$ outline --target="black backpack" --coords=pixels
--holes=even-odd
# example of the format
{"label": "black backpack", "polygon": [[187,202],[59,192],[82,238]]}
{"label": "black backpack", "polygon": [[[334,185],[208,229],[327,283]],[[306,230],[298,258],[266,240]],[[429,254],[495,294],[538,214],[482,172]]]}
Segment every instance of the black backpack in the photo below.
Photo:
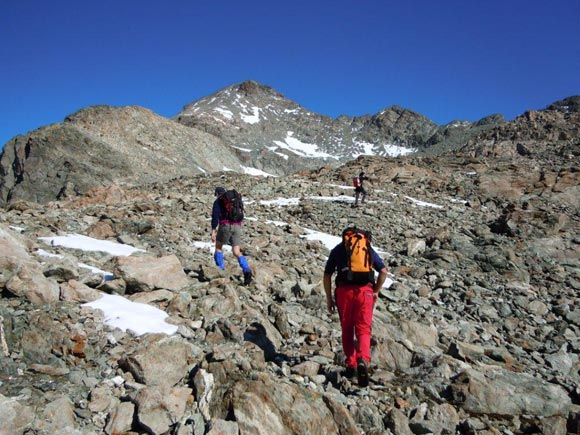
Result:
{"label": "black backpack", "polygon": [[243,202],[242,197],[235,189],[227,191],[220,196],[221,201],[226,211],[227,220],[231,222],[241,222],[244,218]]}

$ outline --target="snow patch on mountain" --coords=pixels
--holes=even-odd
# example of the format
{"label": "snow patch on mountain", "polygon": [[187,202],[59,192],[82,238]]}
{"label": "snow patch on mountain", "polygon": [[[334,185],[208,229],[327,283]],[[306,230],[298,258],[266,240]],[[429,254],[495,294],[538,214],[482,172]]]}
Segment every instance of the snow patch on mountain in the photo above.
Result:
{"label": "snow patch on mountain", "polygon": [[384,150],[388,156],[395,157],[409,154],[419,151],[415,148],[411,148],[390,144],[384,144],[383,147]]}
{"label": "snow patch on mountain", "polygon": [[320,151],[316,144],[311,144],[305,143],[293,137],[293,132],[288,130],[286,138],[282,141],[273,141],[279,147],[287,150],[293,153],[303,157],[318,158],[330,158],[338,160],[338,157],[329,154],[324,152]]}
{"label": "snow patch on mountain", "polygon": [[257,107],[252,107],[252,115],[247,115],[243,113],[240,114],[241,117],[243,121],[249,124],[255,124],[259,122],[260,120],[260,109]]}
{"label": "snow patch on mountain", "polygon": [[230,111],[221,107],[218,107],[213,110],[219,113],[228,119],[231,120],[233,119],[233,113]]}

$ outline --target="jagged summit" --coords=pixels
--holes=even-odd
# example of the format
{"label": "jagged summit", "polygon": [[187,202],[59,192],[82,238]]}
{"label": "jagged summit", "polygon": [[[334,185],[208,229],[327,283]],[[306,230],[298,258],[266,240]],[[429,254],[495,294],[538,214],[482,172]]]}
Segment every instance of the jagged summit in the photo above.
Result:
{"label": "jagged summit", "polygon": [[269,86],[261,84],[252,80],[248,80],[243,82],[238,85],[234,85],[240,93],[247,95],[245,96],[254,95],[265,94],[274,95],[279,97],[284,98],[284,95],[278,92],[273,88]]}

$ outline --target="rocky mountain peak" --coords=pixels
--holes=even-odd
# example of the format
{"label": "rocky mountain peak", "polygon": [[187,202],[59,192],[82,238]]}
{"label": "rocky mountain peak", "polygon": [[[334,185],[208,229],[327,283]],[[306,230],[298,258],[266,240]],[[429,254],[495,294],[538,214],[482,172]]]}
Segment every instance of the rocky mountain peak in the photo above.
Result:
{"label": "rocky mountain peak", "polygon": [[283,94],[279,93],[271,87],[250,80],[223,88],[215,93],[186,105],[182,111],[174,118],[179,122],[186,124],[194,122],[186,118],[191,117],[207,117],[211,119],[219,119],[223,121],[256,123],[258,119],[249,118],[258,116],[255,110],[262,111],[269,111],[278,116],[278,110],[299,108],[298,104],[286,99]]}
{"label": "rocky mountain peak", "polygon": [[415,116],[423,118],[427,120],[428,118],[410,109],[408,109],[398,105],[391,105],[384,109],[375,116],[382,116],[389,113],[394,113],[399,115],[400,116],[406,115],[409,116]]}
{"label": "rocky mountain peak", "polygon": [[556,102],[548,106],[545,110],[553,110],[560,111],[566,113],[575,113],[580,112],[580,95],[572,96]]}
{"label": "rocky mountain peak", "polygon": [[406,143],[411,147],[418,147],[422,145],[436,132],[438,125],[424,116],[418,113],[400,106],[393,105],[383,110],[373,117],[373,121],[381,128],[391,132],[395,136],[401,138],[400,143]]}
{"label": "rocky mountain peak", "polygon": [[474,123],[474,125],[479,126],[485,126],[489,125],[494,126],[500,125],[506,122],[506,121],[503,115],[499,114],[494,114],[487,116],[478,121]]}
{"label": "rocky mountain peak", "polygon": [[237,85],[232,86],[239,93],[246,96],[255,95],[264,95],[275,96],[280,98],[284,98],[284,95],[283,95],[270,86],[264,85],[252,80],[248,80]]}

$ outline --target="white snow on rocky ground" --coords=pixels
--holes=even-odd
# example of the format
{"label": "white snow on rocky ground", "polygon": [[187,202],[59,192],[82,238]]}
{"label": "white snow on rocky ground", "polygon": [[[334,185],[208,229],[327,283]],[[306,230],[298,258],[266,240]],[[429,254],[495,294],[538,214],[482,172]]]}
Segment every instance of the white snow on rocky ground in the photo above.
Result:
{"label": "white snow on rocky ground", "polygon": [[[119,328],[125,331],[129,331],[137,335],[148,333],[165,333],[172,336],[177,330],[177,326],[166,323],[167,313],[150,305],[131,301],[119,295],[111,295],[103,292],[100,299],[82,305],[89,307],[102,310],[105,318],[105,323],[113,328]],[[144,252],[144,250],[127,245],[110,242],[76,234],[63,236],[51,237],[44,237],[38,238],[51,246],[58,246],[86,251],[106,252],[116,256],[127,256],[139,251]],[[80,267],[86,267],[97,273],[102,273],[106,279],[112,277],[114,274],[83,264],[79,264]],[[38,253],[41,257],[63,257],[57,254],[53,254],[40,249]]]}
{"label": "white snow on rocky ground", "polygon": [[339,185],[328,183],[330,184],[326,184],[327,186],[334,187],[345,190],[354,190],[354,188],[353,186]]}
{"label": "white snow on rocky ground", "polygon": [[305,229],[307,234],[302,237],[308,240],[315,240],[319,241],[329,250],[333,249],[337,244],[341,243],[342,238],[340,237],[321,232],[309,229]]}
{"label": "white snow on rocky ground", "polygon": [[359,156],[362,155],[372,155],[374,154],[373,150],[375,146],[374,144],[366,142],[358,142],[356,141],[352,144],[363,148],[363,152],[353,152],[352,154],[352,158],[355,159]]}
{"label": "white snow on rocky ground", "polygon": [[132,302],[122,296],[103,293],[103,296],[98,300],[82,305],[102,310],[105,317],[105,323],[114,328],[119,328],[125,331],[131,332],[138,336],[147,333],[163,333],[171,335],[177,332],[178,327],[164,322],[169,315],[161,310],[150,305],[142,303]]}
{"label": "white snow on rocky ground", "polygon": [[242,166],[243,173],[253,176],[273,177],[277,177],[276,175],[270,174],[261,170],[252,167],[248,167]]}
{"label": "white snow on rocky ground", "polygon": [[[112,273],[104,271],[100,269],[83,263],[79,263],[78,266],[82,268],[90,270],[94,274],[102,275],[104,280],[106,281],[114,279],[114,275]],[[58,258],[60,259],[65,258],[63,255],[51,253],[42,249],[38,249],[37,254],[41,257],[54,258]]]}
{"label": "white snow on rocky ground", "polygon": [[230,111],[224,108],[218,107],[213,110],[219,113],[223,116],[230,120],[233,119],[233,113]]}
{"label": "white snow on rocky ground", "polygon": [[[199,249],[205,249],[207,250],[213,254],[215,247],[215,243],[211,242],[198,241],[194,241],[192,244],[193,247]],[[223,245],[223,251],[226,252],[231,252],[231,246],[227,245]]]}
{"label": "white snow on rocky ground", "polygon": [[[263,200],[259,201],[261,205],[272,206],[292,206],[299,205],[301,198],[284,198],[280,197],[275,199],[269,200]],[[339,196],[328,197],[318,196],[310,196],[303,198],[305,199],[326,201],[349,202],[354,202],[354,196],[339,195]]]}
{"label": "white snow on rocky ground", "polygon": [[409,148],[396,145],[388,144],[384,144],[383,147],[386,154],[392,157],[396,157],[398,156],[410,154],[415,152],[418,150],[415,148]]}
{"label": "white snow on rocky ground", "polygon": [[85,251],[92,251],[105,252],[115,256],[128,256],[139,251],[144,252],[144,250],[127,245],[104,240],[100,240],[77,234],[71,234],[66,236],[44,237],[40,237],[39,239],[52,246],[61,246],[66,248],[77,249]]}
{"label": "white snow on rocky ground", "polygon": [[268,206],[288,206],[299,205],[300,199],[301,198],[280,198],[282,197],[271,200],[262,200],[261,199],[260,204]]}
{"label": "white snow on rocky ground", "polygon": [[415,205],[420,206],[426,207],[439,208],[439,209],[443,208],[443,206],[427,202],[423,201],[407,196],[404,197],[406,198],[413,202]]}
{"label": "white snow on rocky ground", "polygon": [[[271,200],[263,200],[259,201],[261,205],[272,206],[292,206],[299,205],[301,198],[280,198],[282,197]],[[325,201],[344,202],[354,202],[354,196],[341,195],[326,197],[328,196],[307,196],[302,199]],[[388,204],[388,201],[377,201],[367,200],[367,202],[376,202]]]}
{"label": "white snow on rocky ground", "polygon": [[307,197],[307,199],[314,200],[327,201],[348,202],[354,202],[354,196],[340,195],[336,196],[329,197],[323,196],[311,196]]}
{"label": "white snow on rocky ground", "polygon": [[[299,205],[301,198],[284,198],[280,197],[272,200],[260,200],[260,204],[268,206],[294,206]],[[310,196],[304,197],[304,199],[325,201],[348,202],[354,202],[354,193],[352,196],[344,195],[340,195],[328,197],[324,196]],[[407,196],[404,197],[415,205],[421,207],[428,207],[441,209],[445,207],[440,205],[427,202]],[[449,201],[456,203],[467,203],[467,201],[449,198]],[[350,189],[354,189],[349,186],[337,186],[333,186],[345,190]],[[376,201],[369,199],[369,195],[367,195],[367,202],[371,203]],[[391,202],[385,201],[380,201],[378,202],[388,204]],[[395,193],[393,196],[397,196]]]}

